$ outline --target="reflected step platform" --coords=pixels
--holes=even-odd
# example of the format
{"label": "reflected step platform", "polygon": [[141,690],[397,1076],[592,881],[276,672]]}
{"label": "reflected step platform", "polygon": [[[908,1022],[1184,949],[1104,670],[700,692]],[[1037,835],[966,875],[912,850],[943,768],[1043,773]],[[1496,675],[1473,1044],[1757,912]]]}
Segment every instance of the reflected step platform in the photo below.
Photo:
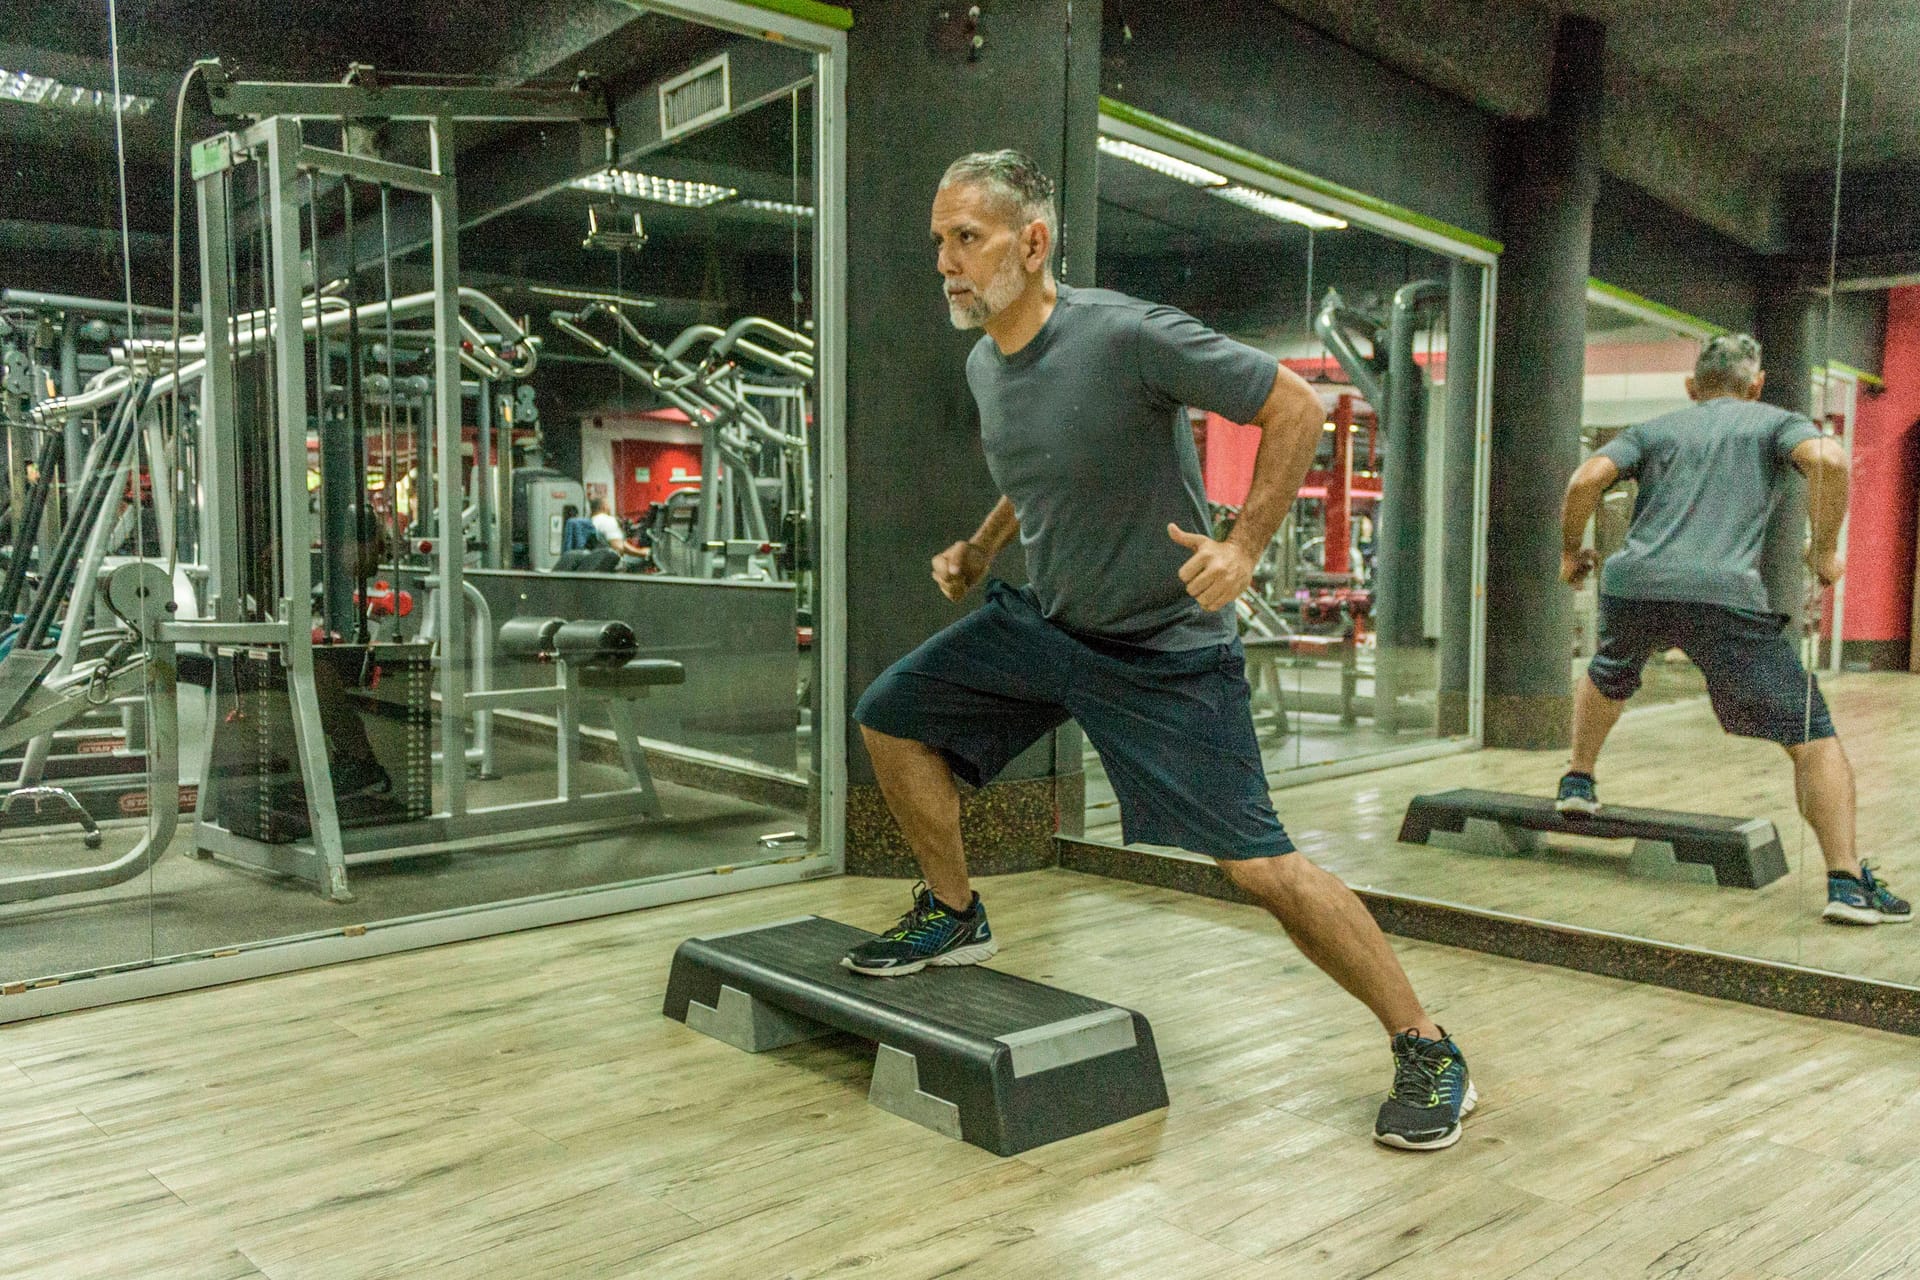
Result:
{"label": "reflected step platform", "polygon": [[825,917],[807,917],[685,940],[674,955],[663,1013],[748,1052],[759,1052],[840,1031],[877,1043],[869,1101],[885,1110],[1006,1157],[1166,1106],[1168,1098],[1150,1026],[1137,1012],[980,966],[929,968],[905,977],[877,978],[855,974],[839,963],[848,948],[874,935]]}
{"label": "reflected step platform", "polygon": [[1788,867],[1777,831],[1772,821],[1608,805],[1594,816],[1559,814],[1551,798],[1459,788],[1438,794],[1416,796],[1409,805],[1399,836],[1401,842],[1467,849],[1474,852],[1521,856],[1541,851],[1540,833],[1551,833],[1635,841],[1629,865],[1637,875],[1756,890],[1786,875]]}

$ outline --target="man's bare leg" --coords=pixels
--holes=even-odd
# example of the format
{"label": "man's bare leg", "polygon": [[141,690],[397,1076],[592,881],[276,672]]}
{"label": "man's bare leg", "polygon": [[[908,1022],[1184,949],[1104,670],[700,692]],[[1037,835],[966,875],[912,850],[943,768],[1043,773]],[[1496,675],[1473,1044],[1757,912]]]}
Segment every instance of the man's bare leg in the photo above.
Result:
{"label": "man's bare leg", "polygon": [[1570,771],[1593,776],[1599,755],[1608,736],[1624,711],[1625,702],[1613,700],[1601,694],[1584,671],[1575,685]]}
{"label": "man's bare leg", "polygon": [[883,734],[863,725],[861,730],[882,794],[912,849],[927,884],[939,902],[964,911],[973,899],[960,834],[959,798],[950,767],[938,753],[924,743]]}
{"label": "man's bare leg", "polygon": [[1340,879],[1313,864],[1302,854],[1293,853],[1272,857],[1218,862],[1230,879],[1273,915],[1302,953],[1372,1011],[1390,1034],[1412,1029],[1425,1039],[1441,1039],[1441,1032],[1421,1005],[1403,969],[1378,926],[1358,897]]}
{"label": "man's bare leg", "polygon": [[1816,834],[1828,871],[1841,871],[1858,878],[1861,873],[1855,850],[1855,782],[1850,763],[1837,737],[1828,737],[1786,747],[1794,763],[1796,796],[1799,810]]}

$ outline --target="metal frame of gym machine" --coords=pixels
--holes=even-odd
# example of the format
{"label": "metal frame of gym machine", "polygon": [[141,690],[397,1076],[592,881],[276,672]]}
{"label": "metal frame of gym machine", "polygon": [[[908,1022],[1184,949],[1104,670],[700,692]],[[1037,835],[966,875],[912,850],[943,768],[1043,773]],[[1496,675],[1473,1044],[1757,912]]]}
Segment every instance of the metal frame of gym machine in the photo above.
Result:
{"label": "metal frame of gym machine", "polygon": [[[469,691],[462,466],[461,325],[453,130],[457,121],[554,121],[611,126],[610,109],[599,85],[582,82],[566,88],[483,88],[404,84],[281,84],[226,81],[215,72],[208,77],[217,114],[258,118],[252,126],[195,144],[192,164],[200,219],[206,371],[201,441],[211,621],[177,626],[175,636],[217,645],[276,648],[285,660],[295,751],[308,810],[310,836],[289,844],[268,843],[227,830],[210,814],[204,787],[194,827],[195,849],[234,864],[308,881],[333,901],[350,901],[347,864],[412,856],[509,836],[531,842],[630,824],[659,810],[643,769],[636,787],[582,796],[570,713],[578,698],[577,676],[563,662],[555,686],[480,694]],[[436,811],[422,820],[342,829],[332,785],[315,679],[311,517],[306,486],[309,425],[307,327],[286,318],[303,316],[302,227],[313,189],[301,190],[306,175],[326,175],[424,195],[431,201],[433,311],[433,493],[457,497],[435,503],[434,623],[440,740]],[[237,165],[258,163],[264,229],[278,489],[275,529],[282,596],[266,621],[243,621],[238,578],[243,483],[238,462],[236,377],[229,329],[235,314],[227,275],[235,244],[229,214]],[[559,794],[551,799],[470,807],[466,774],[469,717],[496,706],[539,699],[559,706]],[[419,168],[304,143],[300,121],[310,119],[424,122],[430,163]]]}

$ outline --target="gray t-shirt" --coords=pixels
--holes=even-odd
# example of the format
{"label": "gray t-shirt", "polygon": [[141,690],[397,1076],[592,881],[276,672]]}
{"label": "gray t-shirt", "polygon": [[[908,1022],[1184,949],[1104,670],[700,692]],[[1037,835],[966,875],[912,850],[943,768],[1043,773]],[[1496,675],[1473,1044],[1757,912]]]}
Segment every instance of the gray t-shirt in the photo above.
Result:
{"label": "gray t-shirt", "polygon": [[966,374],[980,411],[982,438],[991,475],[1016,508],[1030,581],[1044,616],[1069,630],[1167,652],[1230,642],[1237,631],[1232,608],[1206,612],[1187,592],[1178,572],[1191,553],[1168,538],[1167,524],[1206,534],[1210,526],[1200,466],[1184,406],[1192,406],[1243,423],[1253,419],[1273,388],[1277,359],[1215,333],[1177,309],[1143,302],[1116,292],[1059,285],[1056,309],[1034,339],[1009,357],[987,336],[970,353]]}
{"label": "gray t-shirt", "polygon": [[1762,403],[1721,396],[1627,429],[1598,451],[1615,463],[1623,477],[1639,481],[1634,516],[1624,549],[1607,559],[1601,582],[1604,594],[1631,599],[1702,602],[1761,612],[1772,612],[1759,568],[1767,526],[1792,465],[1789,456],[1798,445],[1821,434],[1805,416]]}

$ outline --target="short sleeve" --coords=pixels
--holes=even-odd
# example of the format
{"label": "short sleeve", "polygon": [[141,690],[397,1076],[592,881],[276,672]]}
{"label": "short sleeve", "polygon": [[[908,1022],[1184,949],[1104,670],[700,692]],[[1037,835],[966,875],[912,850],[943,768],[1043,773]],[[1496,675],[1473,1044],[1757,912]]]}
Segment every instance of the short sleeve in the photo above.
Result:
{"label": "short sleeve", "polygon": [[1791,463],[1791,455],[1799,445],[1809,440],[1818,438],[1822,434],[1809,419],[1797,413],[1782,411],[1774,429],[1774,449],[1775,457],[1779,463],[1785,465]]}
{"label": "short sleeve", "polygon": [[1241,424],[1253,421],[1270,394],[1279,368],[1277,358],[1217,333],[1175,307],[1153,306],[1142,316],[1139,331],[1139,367],[1144,386],[1172,402],[1215,414]]}
{"label": "short sleeve", "polygon": [[1616,434],[1613,439],[1597,451],[1597,456],[1603,456],[1612,461],[1623,479],[1636,477],[1643,455],[1643,444],[1637,427],[1630,427]]}

